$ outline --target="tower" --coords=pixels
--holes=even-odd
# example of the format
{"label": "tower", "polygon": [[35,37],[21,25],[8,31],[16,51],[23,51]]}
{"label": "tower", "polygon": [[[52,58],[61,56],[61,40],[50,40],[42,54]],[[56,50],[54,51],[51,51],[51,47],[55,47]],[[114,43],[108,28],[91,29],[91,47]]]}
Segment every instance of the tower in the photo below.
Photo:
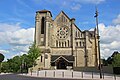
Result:
{"label": "tower", "polygon": [[36,14],[35,20],[36,18],[35,22],[35,26],[36,24],[35,29],[35,40],[34,38],[36,45],[37,46],[44,46],[46,49],[48,46],[48,29],[50,22],[50,21],[52,17],[52,15],[50,11],[46,10],[40,10],[42,11],[37,11]]}

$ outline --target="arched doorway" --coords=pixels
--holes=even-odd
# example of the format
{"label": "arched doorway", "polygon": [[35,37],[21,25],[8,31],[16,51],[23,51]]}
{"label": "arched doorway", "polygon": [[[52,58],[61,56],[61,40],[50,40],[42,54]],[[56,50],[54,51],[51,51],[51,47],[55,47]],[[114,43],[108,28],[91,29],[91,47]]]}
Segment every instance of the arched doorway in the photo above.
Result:
{"label": "arched doorway", "polygon": [[61,57],[62,58],[59,58],[56,62],[57,69],[67,69],[67,64],[66,60]]}

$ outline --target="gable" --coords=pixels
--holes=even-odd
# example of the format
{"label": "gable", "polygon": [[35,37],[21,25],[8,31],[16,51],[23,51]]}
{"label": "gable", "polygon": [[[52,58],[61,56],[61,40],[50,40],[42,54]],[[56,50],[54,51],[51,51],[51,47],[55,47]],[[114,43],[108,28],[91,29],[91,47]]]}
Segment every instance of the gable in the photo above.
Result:
{"label": "gable", "polygon": [[60,23],[66,23],[70,21],[70,19],[62,10],[56,17],[54,21],[55,22],[59,24]]}

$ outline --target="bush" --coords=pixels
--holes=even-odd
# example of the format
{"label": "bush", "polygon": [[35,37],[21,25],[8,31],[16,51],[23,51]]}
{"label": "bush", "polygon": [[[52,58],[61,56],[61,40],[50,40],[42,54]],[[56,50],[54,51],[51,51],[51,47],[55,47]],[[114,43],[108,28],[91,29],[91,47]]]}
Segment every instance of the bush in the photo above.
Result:
{"label": "bush", "polygon": [[120,67],[113,67],[113,73],[116,74],[120,74]]}

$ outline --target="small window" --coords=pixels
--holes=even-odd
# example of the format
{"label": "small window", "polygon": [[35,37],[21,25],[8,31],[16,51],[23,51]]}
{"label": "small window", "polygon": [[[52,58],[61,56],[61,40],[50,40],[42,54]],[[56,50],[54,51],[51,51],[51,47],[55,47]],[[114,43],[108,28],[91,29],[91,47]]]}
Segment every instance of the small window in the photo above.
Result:
{"label": "small window", "polygon": [[44,34],[44,19],[45,21],[44,17],[42,17],[41,22],[41,34]]}
{"label": "small window", "polygon": [[58,47],[58,41],[56,39],[56,47]]}
{"label": "small window", "polygon": [[68,41],[68,48],[69,46],[69,39]]}
{"label": "small window", "polygon": [[81,40],[80,42],[80,48],[81,46]]}
{"label": "small window", "polygon": [[41,57],[41,63],[42,61],[42,55]]}
{"label": "small window", "polygon": [[65,43],[65,48],[66,46],[66,41]]}
{"label": "small window", "polygon": [[77,30],[76,32],[76,38],[77,36]]}
{"label": "small window", "polygon": [[76,42],[76,47],[78,47],[78,42]]}
{"label": "small window", "polygon": [[64,47],[64,43],[62,41],[62,47]]}
{"label": "small window", "polygon": [[78,32],[78,37],[80,37],[80,32]]}
{"label": "small window", "polygon": [[61,47],[61,42],[59,42],[59,47]]}

